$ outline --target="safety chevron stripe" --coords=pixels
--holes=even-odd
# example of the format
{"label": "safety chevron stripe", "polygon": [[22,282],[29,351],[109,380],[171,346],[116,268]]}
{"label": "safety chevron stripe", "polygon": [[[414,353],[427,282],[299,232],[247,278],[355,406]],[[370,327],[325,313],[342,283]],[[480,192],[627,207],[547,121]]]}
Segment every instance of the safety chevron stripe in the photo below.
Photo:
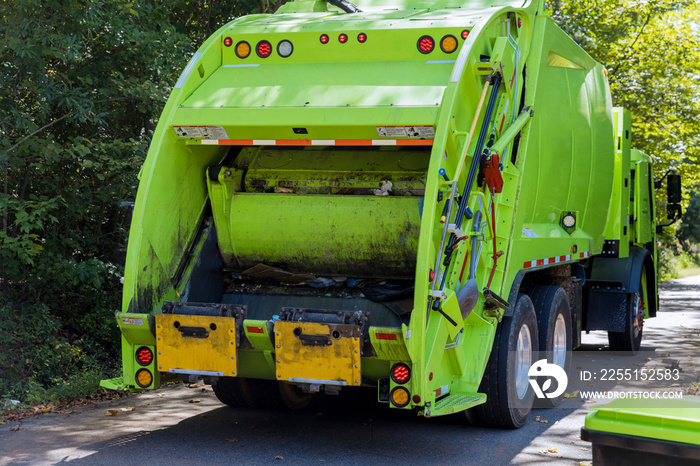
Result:
{"label": "safety chevron stripe", "polygon": [[424,146],[433,144],[433,139],[417,139],[395,140],[296,140],[242,140],[202,139],[200,144],[207,145],[232,145],[255,146]]}
{"label": "safety chevron stripe", "polygon": [[571,254],[540,259],[529,261],[524,262],[523,267],[528,268],[552,264],[563,262],[567,262],[573,260],[584,259],[589,257],[593,254],[588,251],[575,254]]}

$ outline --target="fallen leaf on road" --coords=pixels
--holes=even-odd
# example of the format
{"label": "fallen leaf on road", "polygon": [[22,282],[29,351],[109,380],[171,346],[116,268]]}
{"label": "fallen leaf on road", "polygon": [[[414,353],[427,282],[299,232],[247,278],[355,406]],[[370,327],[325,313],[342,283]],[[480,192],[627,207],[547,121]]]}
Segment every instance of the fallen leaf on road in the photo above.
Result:
{"label": "fallen leaf on road", "polygon": [[51,409],[49,408],[43,408],[42,411],[43,413],[47,413],[51,412]]}
{"label": "fallen leaf on road", "polygon": [[127,408],[121,408],[122,413],[123,412],[127,412],[134,411],[135,409],[134,407],[131,407]]}
{"label": "fallen leaf on road", "polygon": [[239,442],[239,439],[237,438],[228,438],[230,439],[226,439],[226,441],[234,443]]}
{"label": "fallen leaf on road", "polygon": [[10,431],[14,431],[13,432],[17,431],[21,429],[21,426],[18,424],[10,428]]}
{"label": "fallen leaf on road", "polygon": [[474,440],[480,441],[483,439],[481,438],[475,438]]}
{"label": "fallen leaf on road", "polygon": [[282,460],[284,459],[283,456],[279,455],[274,458],[277,460]]}
{"label": "fallen leaf on road", "polygon": [[189,400],[189,403],[199,403],[202,401],[199,399],[193,399]]}
{"label": "fallen leaf on road", "polygon": [[557,449],[555,448],[550,448],[546,450],[550,453],[557,453]]}
{"label": "fallen leaf on road", "polygon": [[565,393],[564,396],[566,398],[574,398],[578,396],[580,392],[580,390],[576,390],[570,393]]}
{"label": "fallen leaf on road", "polygon": [[203,393],[209,391],[205,388],[202,388],[201,390]]}
{"label": "fallen leaf on road", "polygon": [[588,451],[589,449],[585,447],[584,447],[579,448],[583,451]]}
{"label": "fallen leaf on road", "polygon": [[107,410],[107,413],[112,416],[116,416],[117,415],[119,411],[117,410]]}
{"label": "fallen leaf on road", "polygon": [[590,461],[581,461],[583,462],[578,462],[578,466],[592,466],[592,462]]}
{"label": "fallen leaf on road", "polygon": [[536,416],[535,419],[535,421],[542,423],[549,423],[549,421],[547,420],[541,419],[540,416]]}
{"label": "fallen leaf on road", "polygon": [[204,384],[200,384],[194,383],[193,384],[189,384],[188,387],[189,388],[197,388],[203,385]]}
{"label": "fallen leaf on road", "polygon": [[7,423],[5,422],[0,421],[0,425],[3,425]]}

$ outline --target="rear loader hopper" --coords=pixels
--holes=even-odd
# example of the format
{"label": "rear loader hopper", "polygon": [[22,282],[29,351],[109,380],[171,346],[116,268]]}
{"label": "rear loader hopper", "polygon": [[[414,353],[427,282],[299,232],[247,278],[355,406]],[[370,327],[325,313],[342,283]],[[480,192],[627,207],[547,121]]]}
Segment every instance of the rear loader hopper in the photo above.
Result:
{"label": "rear loader hopper", "polygon": [[526,375],[536,350],[546,351],[553,362],[567,369],[571,349],[579,345],[581,330],[607,330],[614,350],[638,350],[644,318],[656,315],[657,303],[653,175],[648,156],[630,149],[631,114],[612,106],[606,72],[552,22],[539,1],[401,2],[369,0],[356,5],[341,1],[289,1],[274,14],[243,16],[227,24],[206,41],[187,64],[165,107],[142,170],[129,239],[122,311],[116,314],[123,341],[123,377],[102,382],[105,387],[135,390],[157,388],[165,375],[209,382],[220,400],[231,405],[303,407],[316,392],[332,394],[355,387],[374,387],[379,400],[399,409],[414,409],[426,417],[456,413],[473,407],[484,424],[519,428],[527,419],[534,397]]}

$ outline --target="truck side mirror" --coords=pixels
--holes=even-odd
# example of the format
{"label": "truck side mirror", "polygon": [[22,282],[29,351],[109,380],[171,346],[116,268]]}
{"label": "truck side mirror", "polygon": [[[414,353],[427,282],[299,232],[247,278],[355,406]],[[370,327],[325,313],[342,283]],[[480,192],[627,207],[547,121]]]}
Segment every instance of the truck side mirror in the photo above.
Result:
{"label": "truck side mirror", "polygon": [[682,196],[681,187],[681,176],[674,173],[667,176],[667,199],[669,204],[680,204]]}

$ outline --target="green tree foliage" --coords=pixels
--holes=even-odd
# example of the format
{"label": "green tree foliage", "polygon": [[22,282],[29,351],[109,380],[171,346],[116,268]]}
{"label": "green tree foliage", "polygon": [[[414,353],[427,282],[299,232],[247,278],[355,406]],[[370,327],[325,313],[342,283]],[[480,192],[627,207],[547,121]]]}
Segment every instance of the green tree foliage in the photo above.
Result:
{"label": "green tree foliage", "polygon": [[112,320],[120,301],[120,275],[125,237],[119,202],[134,197],[138,170],[144,158],[151,132],[171,86],[194,48],[189,37],[172,26],[170,9],[163,2],[144,2],[77,0],[13,0],[4,2],[0,32],[0,167],[3,177],[0,195],[0,370],[0,396],[21,396],[28,386],[52,387],[89,370],[97,371],[103,362],[116,361],[118,336]]}
{"label": "green tree foliage", "polygon": [[107,366],[119,364],[119,337],[112,314],[121,306],[121,278],[126,238],[126,213],[119,203],[134,199],[138,174],[158,118],[173,84],[197,47],[218,28],[238,15],[269,11],[279,6],[266,0],[133,1],[129,0],[4,0],[0,15],[0,171],[4,177],[0,186],[0,399],[11,396],[25,400],[74,395],[96,389],[96,382]]}
{"label": "green tree foliage", "polygon": [[[633,117],[632,146],[653,156],[658,180],[670,168],[682,175],[686,193],[700,181],[698,162],[700,155],[700,28],[700,6],[696,0],[654,0],[643,2],[628,0],[601,1],[597,0],[569,1],[556,0],[551,5],[553,19],[595,59],[608,68],[613,104],[630,109]],[[665,189],[657,195],[657,209],[662,219],[665,212]]]}

